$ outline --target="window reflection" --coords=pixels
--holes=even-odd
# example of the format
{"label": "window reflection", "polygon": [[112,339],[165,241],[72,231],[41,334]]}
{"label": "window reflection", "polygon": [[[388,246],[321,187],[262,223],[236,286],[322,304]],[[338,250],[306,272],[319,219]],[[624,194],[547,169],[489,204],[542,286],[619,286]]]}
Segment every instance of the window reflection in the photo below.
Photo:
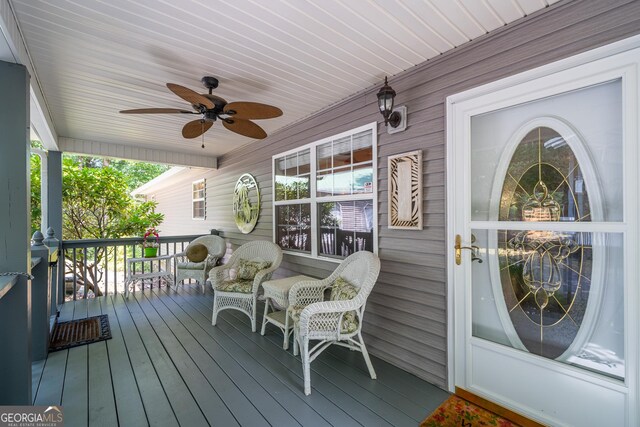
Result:
{"label": "window reflection", "polygon": [[311,253],[311,221],[310,204],[293,204],[291,205],[282,205],[276,207],[276,216],[277,220],[276,231],[276,243],[284,249]]}
{"label": "window reflection", "polygon": [[362,250],[373,251],[373,200],[361,200],[360,201],[326,202],[318,204],[319,230],[318,253],[325,256],[340,257],[346,257],[355,252]]}

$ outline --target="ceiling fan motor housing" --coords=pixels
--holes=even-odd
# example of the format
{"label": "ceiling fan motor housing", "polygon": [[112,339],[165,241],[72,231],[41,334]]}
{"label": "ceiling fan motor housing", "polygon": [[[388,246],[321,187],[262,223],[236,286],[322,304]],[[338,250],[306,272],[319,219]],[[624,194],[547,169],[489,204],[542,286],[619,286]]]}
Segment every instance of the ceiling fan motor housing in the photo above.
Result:
{"label": "ceiling fan motor housing", "polygon": [[217,88],[219,83],[218,79],[214,77],[210,76],[204,76],[201,80],[202,84],[208,89],[209,89],[211,94],[211,90]]}

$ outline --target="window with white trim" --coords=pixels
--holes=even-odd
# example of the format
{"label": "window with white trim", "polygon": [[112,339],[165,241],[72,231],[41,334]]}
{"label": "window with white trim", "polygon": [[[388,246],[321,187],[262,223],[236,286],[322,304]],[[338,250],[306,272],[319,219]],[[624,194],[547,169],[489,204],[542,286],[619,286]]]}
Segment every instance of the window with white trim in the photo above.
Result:
{"label": "window with white trim", "polygon": [[195,219],[202,220],[206,219],[206,180],[204,179],[192,182],[192,218]]}
{"label": "window with white trim", "polygon": [[377,222],[376,147],[377,143],[376,124],[373,123],[344,133],[320,140],[288,152],[273,156],[274,198],[274,231],[275,241],[284,251],[318,257],[342,259],[355,252],[362,250],[377,252]]}

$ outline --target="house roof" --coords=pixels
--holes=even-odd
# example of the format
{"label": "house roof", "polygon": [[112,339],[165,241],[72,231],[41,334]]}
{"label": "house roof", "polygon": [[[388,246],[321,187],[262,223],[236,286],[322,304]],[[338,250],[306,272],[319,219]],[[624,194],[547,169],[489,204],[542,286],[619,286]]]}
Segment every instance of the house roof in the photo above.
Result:
{"label": "house roof", "polygon": [[175,175],[179,174],[187,168],[184,167],[174,166],[158,176],[137,188],[130,193],[134,196],[139,195],[145,195],[164,187],[170,185],[171,181],[170,178],[174,177]]}
{"label": "house roof", "polygon": [[9,10],[3,10],[1,27],[8,27],[10,55],[5,51],[3,58],[27,64],[43,120],[52,128],[52,137],[62,150],[93,154],[215,167],[214,162],[195,161],[220,156],[241,146],[260,142],[229,132],[217,123],[205,135],[204,142],[182,139],[181,128],[189,119],[179,115],[121,115],[118,110],[149,107],[189,108],[165,87],[165,82],[173,82],[205,93],[199,79],[206,75],[216,76],[221,83],[214,93],[230,101],[246,100],[276,105],[284,111],[283,117],[258,122],[270,134],[352,95],[381,84],[385,75],[393,76],[513,21],[544,8],[559,0],[457,1],[325,0],[321,1],[277,0],[266,2],[243,0],[232,2],[189,0],[178,1],[132,2],[128,0],[81,1],[8,0]]}

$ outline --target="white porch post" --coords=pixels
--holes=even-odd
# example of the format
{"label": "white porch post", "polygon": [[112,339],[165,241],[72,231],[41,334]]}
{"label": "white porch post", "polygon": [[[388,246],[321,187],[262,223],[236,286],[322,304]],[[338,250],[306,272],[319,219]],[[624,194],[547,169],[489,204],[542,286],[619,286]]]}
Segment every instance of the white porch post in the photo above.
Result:
{"label": "white porch post", "polygon": [[[2,96],[0,103],[0,272],[21,272],[30,273],[30,217],[29,180],[29,76],[25,66],[0,61],[0,92]],[[0,292],[0,342],[3,346],[0,351],[0,405],[24,405],[31,404],[31,350],[30,281],[21,276],[15,285],[6,292]]]}
{"label": "white porch post", "polygon": [[[46,227],[42,230],[44,234],[49,227],[53,228],[56,237],[61,243],[63,238],[62,235],[62,152],[49,150],[47,153],[47,206],[46,210],[47,214],[46,223]],[[64,262],[62,256],[56,269],[57,277],[57,287],[52,290],[51,301],[52,299],[52,314],[54,314],[58,305],[62,304],[64,296]],[[43,211],[43,221],[44,219],[44,209]]]}

